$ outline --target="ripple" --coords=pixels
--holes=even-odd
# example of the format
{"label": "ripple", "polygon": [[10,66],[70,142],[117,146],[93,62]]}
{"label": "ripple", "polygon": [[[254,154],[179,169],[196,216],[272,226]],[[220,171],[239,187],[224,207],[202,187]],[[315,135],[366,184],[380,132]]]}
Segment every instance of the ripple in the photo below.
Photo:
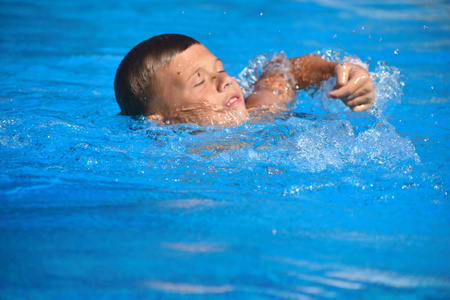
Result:
{"label": "ripple", "polygon": [[214,243],[198,242],[200,243],[186,243],[178,242],[176,243],[164,243],[163,246],[165,248],[178,251],[196,253],[206,253],[223,252],[225,251],[225,247],[219,245]]}
{"label": "ripple", "polygon": [[194,198],[192,199],[188,199],[170,200],[160,203],[159,205],[164,207],[171,208],[176,208],[185,209],[201,207],[215,207],[219,205],[219,204],[209,199],[198,199]]}
{"label": "ripple", "polygon": [[327,272],[327,276],[342,279],[356,281],[364,283],[377,284],[397,288],[433,287],[450,288],[450,280],[444,280],[428,277],[420,277],[407,275],[403,275],[391,272],[385,272],[377,270],[351,268],[347,270]]}
{"label": "ripple", "polygon": [[236,289],[231,285],[208,286],[204,285],[198,285],[186,283],[182,283],[163,281],[147,281],[144,285],[148,288],[167,292],[183,294],[221,294],[231,292]]}

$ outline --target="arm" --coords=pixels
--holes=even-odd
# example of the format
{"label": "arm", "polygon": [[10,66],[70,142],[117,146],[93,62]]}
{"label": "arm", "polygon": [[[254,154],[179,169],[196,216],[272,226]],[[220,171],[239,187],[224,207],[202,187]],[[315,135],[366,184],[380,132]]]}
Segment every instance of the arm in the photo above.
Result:
{"label": "arm", "polygon": [[247,108],[250,108],[265,105],[275,105],[278,107],[284,107],[288,102],[294,98],[294,89],[317,89],[321,83],[334,75],[336,78],[336,89],[329,93],[328,97],[341,99],[345,104],[355,111],[361,111],[370,108],[374,99],[373,89],[373,85],[366,70],[359,66],[354,64],[345,64],[341,65],[335,62],[330,62],[316,55],[310,54],[289,59],[293,80],[287,80],[279,70],[272,70],[268,68],[255,84],[254,93],[247,98],[246,102]]}

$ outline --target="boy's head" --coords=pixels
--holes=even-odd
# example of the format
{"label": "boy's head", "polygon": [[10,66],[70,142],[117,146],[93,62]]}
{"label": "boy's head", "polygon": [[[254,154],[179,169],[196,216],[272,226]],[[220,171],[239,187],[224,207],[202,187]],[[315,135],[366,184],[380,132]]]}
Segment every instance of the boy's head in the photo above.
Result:
{"label": "boy's head", "polygon": [[197,41],[187,36],[176,34],[164,34],[149,39],[135,46],[125,57],[119,66],[114,83],[116,98],[123,115],[142,115],[156,117],[162,120],[177,123],[196,123],[202,125],[236,125],[243,122],[248,116],[242,93],[238,85],[223,69],[222,62]]}
{"label": "boy's head", "polygon": [[153,106],[155,104],[153,100],[156,95],[156,87],[155,76],[158,69],[167,65],[175,56],[194,44],[198,44],[199,42],[189,37],[176,34],[166,34],[153,37],[137,45],[124,57],[117,70],[114,84],[116,99],[121,109],[121,114],[126,115],[145,115],[154,110]]}

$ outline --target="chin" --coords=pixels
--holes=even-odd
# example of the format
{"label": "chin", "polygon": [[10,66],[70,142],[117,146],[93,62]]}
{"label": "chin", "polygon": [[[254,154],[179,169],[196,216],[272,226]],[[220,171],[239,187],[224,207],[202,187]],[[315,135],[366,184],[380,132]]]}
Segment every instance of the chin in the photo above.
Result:
{"label": "chin", "polygon": [[249,116],[246,110],[244,112],[238,111],[233,111],[231,114],[230,112],[218,114],[216,115],[207,117],[201,120],[198,120],[197,124],[202,125],[207,125],[223,127],[232,127],[237,126],[247,121],[249,117]]}

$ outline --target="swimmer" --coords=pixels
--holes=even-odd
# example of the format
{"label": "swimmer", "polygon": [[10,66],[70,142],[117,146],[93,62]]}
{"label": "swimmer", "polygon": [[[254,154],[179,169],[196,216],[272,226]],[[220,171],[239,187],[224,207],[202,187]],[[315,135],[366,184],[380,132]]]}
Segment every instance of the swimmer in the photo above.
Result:
{"label": "swimmer", "polygon": [[[295,89],[317,89],[322,82],[333,76],[336,78],[336,88],[328,94],[328,97],[340,99],[355,112],[370,109],[374,100],[374,88],[367,71],[359,65],[348,63],[342,64],[328,61],[316,55],[309,54],[288,59],[275,58],[267,64],[261,77],[255,82],[253,93],[245,99],[239,84],[227,74],[220,59],[215,56],[204,46],[196,40],[184,35],[176,34],[163,34],[151,38],[135,46],[124,58],[118,67],[114,83],[116,99],[121,109],[121,114],[130,116],[143,115],[148,119],[160,121],[167,124],[182,123],[194,123],[201,125],[235,126],[249,120],[249,112],[258,111],[262,107],[273,111],[285,109],[288,103],[295,98]],[[291,72],[286,73],[280,66],[287,63]]]}

